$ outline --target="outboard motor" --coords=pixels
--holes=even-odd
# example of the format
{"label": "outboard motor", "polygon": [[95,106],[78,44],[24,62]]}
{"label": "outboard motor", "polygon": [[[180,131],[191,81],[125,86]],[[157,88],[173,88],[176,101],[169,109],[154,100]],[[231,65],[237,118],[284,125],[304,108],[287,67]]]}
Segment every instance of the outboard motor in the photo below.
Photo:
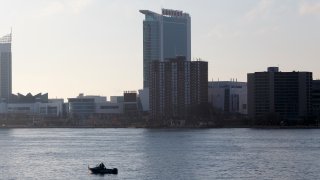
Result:
{"label": "outboard motor", "polygon": [[118,174],[118,169],[117,168],[113,168],[112,170],[112,174]]}

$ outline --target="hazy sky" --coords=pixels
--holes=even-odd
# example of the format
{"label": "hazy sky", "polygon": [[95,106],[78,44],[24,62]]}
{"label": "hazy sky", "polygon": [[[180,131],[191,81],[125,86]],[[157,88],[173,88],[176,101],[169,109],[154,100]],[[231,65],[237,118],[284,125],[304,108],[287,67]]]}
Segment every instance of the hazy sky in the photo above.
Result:
{"label": "hazy sky", "polygon": [[13,29],[13,41],[12,45],[13,59],[13,93],[29,93],[48,92],[50,97],[74,97],[81,93],[92,95],[121,95],[124,90],[137,90],[142,88],[142,23],[145,15],[139,13],[138,9],[148,9],[160,13],[161,8],[165,8],[182,10],[191,14],[192,36],[192,57],[199,57],[209,62],[209,79],[219,80],[229,80],[236,77],[240,81],[246,81],[246,72],[265,71],[268,66],[279,66],[281,71],[312,71],[314,79],[320,78],[320,1],[309,0],[165,0],[19,0],[0,0],[0,36],[7,34]]}

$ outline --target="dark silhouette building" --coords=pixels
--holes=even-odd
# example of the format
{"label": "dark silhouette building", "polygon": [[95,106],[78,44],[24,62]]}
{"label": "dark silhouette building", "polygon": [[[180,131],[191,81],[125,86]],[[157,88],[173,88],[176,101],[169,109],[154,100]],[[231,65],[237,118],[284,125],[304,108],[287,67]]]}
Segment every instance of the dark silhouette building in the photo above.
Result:
{"label": "dark silhouette building", "polygon": [[250,73],[247,75],[248,83],[248,113],[249,117],[253,118],[255,124],[268,125],[277,125],[282,124],[291,125],[303,123],[311,114],[311,100],[312,78],[312,72],[279,72],[278,67],[270,67],[267,72],[260,72]]}
{"label": "dark silhouette building", "polygon": [[313,80],[312,93],[312,109],[313,115],[316,119],[318,123],[320,119],[320,80]]}
{"label": "dark silhouette building", "polygon": [[125,91],[123,95],[124,99],[123,106],[123,110],[125,115],[132,118],[137,118],[139,114],[137,96],[137,92],[135,91]]}
{"label": "dark silhouette building", "polygon": [[187,61],[184,56],[180,56],[171,59],[167,59],[164,61],[154,61],[150,63],[150,77],[149,85],[150,91],[149,95],[150,107],[151,123],[159,125],[167,125],[177,120],[182,121],[189,119],[193,116],[192,112],[196,110],[201,105],[208,103],[208,62],[200,61]]}

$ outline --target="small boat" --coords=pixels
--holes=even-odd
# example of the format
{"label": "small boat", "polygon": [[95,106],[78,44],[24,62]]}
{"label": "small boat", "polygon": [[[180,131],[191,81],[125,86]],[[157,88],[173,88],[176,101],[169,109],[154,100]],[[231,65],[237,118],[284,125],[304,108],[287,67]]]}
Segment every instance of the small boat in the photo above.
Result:
{"label": "small boat", "polygon": [[98,164],[96,167],[90,168],[88,165],[88,168],[91,172],[93,174],[118,174],[118,170],[117,168],[107,169],[103,163]]}

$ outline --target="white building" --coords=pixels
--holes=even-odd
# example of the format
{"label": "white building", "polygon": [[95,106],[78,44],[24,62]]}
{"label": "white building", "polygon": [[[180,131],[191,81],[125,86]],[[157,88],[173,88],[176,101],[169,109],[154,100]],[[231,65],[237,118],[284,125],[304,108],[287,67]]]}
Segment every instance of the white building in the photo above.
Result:
{"label": "white building", "polygon": [[105,96],[91,95],[85,95],[82,93],[80,93],[78,97],[78,98],[89,99],[94,99],[94,101],[98,103],[99,102],[106,102],[107,101],[107,97]]}
{"label": "white building", "polygon": [[27,115],[44,116],[57,117],[61,117],[63,113],[63,99],[61,100],[56,100],[50,101],[50,99],[48,103],[34,102],[36,103],[0,103],[0,114],[20,114]]}
{"label": "white building", "polygon": [[122,103],[124,101],[124,97],[122,96],[110,96],[110,102],[115,103]]}
{"label": "white building", "polygon": [[211,105],[215,108],[225,112],[247,114],[247,83],[245,82],[227,81],[213,81],[208,83],[208,100]]}
{"label": "white building", "polygon": [[109,102],[105,101],[107,102],[102,102],[96,103],[95,108],[95,113],[100,114],[122,114],[123,112],[123,103],[115,103]]}
{"label": "white building", "polygon": [[68,112],[70,117],[83,119],[91,117],[98,115],[109,115],[122,114],[123,112],[123,103],[115,103],[107,101],[105,100],[108,99],[104,96],[86,96],[82,94],[81,93],[78,97],[74,98],[68,98]]}

